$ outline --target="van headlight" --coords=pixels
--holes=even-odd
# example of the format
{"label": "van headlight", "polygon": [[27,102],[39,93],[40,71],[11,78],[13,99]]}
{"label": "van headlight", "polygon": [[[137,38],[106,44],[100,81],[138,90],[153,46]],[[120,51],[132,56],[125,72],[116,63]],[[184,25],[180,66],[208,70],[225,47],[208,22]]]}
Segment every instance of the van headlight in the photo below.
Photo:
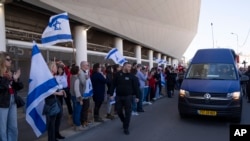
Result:
{"label": "van headlight", "polygon": [[231,98],[235,100],[239,100],[240,98],[240,92],[231,92],[233,93],[228,93],[227,96],[229,98]]}
{"label": "van headlight", "polygon": [[188,97],[189,95],[189,91],[188,91],[181,89],[180,88],[179,95],[181,97]]}

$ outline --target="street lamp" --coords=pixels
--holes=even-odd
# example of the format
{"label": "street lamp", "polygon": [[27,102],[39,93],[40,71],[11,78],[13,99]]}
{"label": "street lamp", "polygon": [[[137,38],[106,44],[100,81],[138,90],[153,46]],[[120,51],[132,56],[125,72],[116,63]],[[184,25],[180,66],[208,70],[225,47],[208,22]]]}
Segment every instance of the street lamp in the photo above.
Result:
{"label": "street lamp", "polygon": [[238,50],[238,34],[232,32],[231,34],[236,36],[237,40],[237,46],[236,47],[237,53],[239,53]]}
{"label": "street lamp", "polygon": [[211,23],[212,36],[213,46],[214,49],[214,41],[213,28],[213,23]]}

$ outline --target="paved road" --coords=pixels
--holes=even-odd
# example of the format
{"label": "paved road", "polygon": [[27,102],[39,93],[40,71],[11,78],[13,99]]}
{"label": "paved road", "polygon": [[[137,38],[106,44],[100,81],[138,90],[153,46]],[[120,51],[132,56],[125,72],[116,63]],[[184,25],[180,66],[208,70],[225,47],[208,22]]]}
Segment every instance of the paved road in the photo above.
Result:
{"label": "paved road", "polygon": [[[101,124],[97,123],[93,123],[90,127],[83,131],[79,132],[75,132],[67,123],[67,116],[66,111],[63,118],[61,128],[61,133],[67,137],[64,141],[78,141],[82,140],[91,141],[135,141],[180,141],[184,140],[191,141],[200,141],[198,140],[207,141],[229,141],[229,128],[230,122],[224,119],[212,118],[208,118],[194,117],[186,119],[181,119],[178,114],[177,103],[177,95],[173,98],[164,97],[158,100],[151,105],[145,107],[146,112],[142,113],[138,116],[133,116],[131,122],[130,135],[123,135],[122,125],[118,118],[114,120],[107,120]],[[25,120],[23,111],[20,108],[18,113],[19,131],[19,141],[47,141],[46,134],[45,134],[39,138],[37,138],[32,130]],[[250,124],[250,103],[246,103],[246,101],[244,98],[243,105],[243,111],[242,120],[241,124]],[[102,108],[101,112],[104,118],[105,113],[105,109],[106,105],[104,104]]]}
{"label": "paved road", "polygon": [[[229,129],[230,121],[220,118],[208,118],[194,117],[186,119],[180,119],[177,108],[177,96],[170,99],[165,97],[159,100],[152,105],[145,107],[146,112],[141,114],[138,116],[133,116],[132,118],[130,130],[130,135],[124,135],[123,132],[121,122],[117,119],[113,121],[108,121],[100,125],[85,131],[79,133],[65,139],[65,141],[78,141],[82,140],[91,141],[140,141],[198,141],[229,141]],[[243,116],[241,124],[250,124],[250,108],[250,104],[244,100]]]}

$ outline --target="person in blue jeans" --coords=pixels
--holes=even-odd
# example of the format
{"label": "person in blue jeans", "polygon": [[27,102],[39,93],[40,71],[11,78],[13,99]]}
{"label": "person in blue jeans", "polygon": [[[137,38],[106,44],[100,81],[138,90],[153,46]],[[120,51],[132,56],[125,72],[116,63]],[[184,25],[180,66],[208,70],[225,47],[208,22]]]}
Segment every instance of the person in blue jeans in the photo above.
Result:
{"label": "person in blue jeans", "polygon": [[17,106],[15,100],[15,95],[17,95],[17,91],[22,89],[24,84],[19,81],[19,79],[21,73],[20,69],[13,73],[10,71],[11,65],[11,60],[10,56],[6,53],[1,51],[0,56],[0,125],[1,123],[0,130],[0,141],[17,141],[18,139],[17,117]]}
{"label": "person in blue jeans", "polygon": [[139,101],[137,105],[137,111],[140,112],[144,112],[143,106],[144,96],[144,89],[147,79],[147,73],[144,66],[143,68],[141,64],[137,64],[137,70],[136,75],[138,79],[139,83],[139,87],[140,91],[139,96]]}
{"label": "person in blue jeans", "polygon": [[78,75],[80,71],[79,66],[72,66],[71,70],[69,71],[71,72],[70,87],[71,88],[70,91],[72,95],[73,111],[73,122],[75,126],[75,129],[76,131],[83,130],[83,128],[81,124],[81,113],[83,102],[80,87],[80,81]]}

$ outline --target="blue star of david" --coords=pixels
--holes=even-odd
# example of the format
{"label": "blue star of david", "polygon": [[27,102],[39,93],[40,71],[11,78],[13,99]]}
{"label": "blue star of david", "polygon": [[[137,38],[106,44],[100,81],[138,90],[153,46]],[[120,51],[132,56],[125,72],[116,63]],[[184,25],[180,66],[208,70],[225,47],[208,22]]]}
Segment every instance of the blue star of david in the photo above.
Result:
{"label": "blue star of david", "polygon": [[115,54],[116,60],[117,62],[119,59]]}
{"label": "blue star of david", "polygon": [[56,20],[54,24],[52,25],[54,28],[54,30],[61,30],[61,26],[60,28],[61,23],[60,22]]}

